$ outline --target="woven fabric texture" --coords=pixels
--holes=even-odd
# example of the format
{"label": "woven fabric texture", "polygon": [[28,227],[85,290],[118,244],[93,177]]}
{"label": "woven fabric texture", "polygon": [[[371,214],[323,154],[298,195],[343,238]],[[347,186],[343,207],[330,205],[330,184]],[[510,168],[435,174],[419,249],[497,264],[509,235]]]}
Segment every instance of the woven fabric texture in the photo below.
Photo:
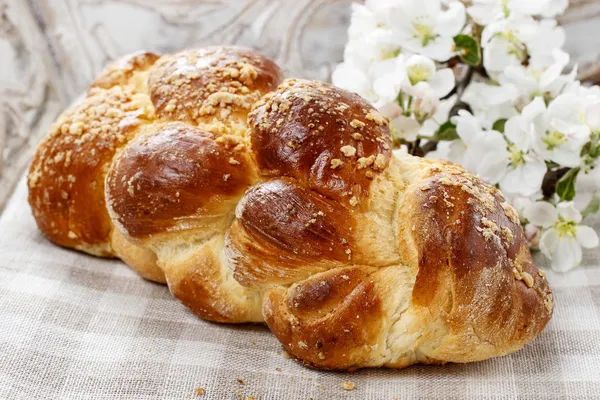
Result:
{"label": "woven fabric texture", "polygon": [[[600,250],[584,252],[583,267],[566,274],[547,273],[557,301],[554,317],[544,333],[521,351],[505,357],[467,365],[414,366],[404,370],[362,370],[352,373],[321,372],[307,369],[286,358],[279,343],[263,325],[232,326],[209,323],[196,318],[172,297],[166,287],[143,280],[120,261],[100,259],[54,246],[37,230],[26,200],[26,184],[22,180],[0,219],[0,399],[311,399],[316,399],[493,398],[600,398]],[[344,382],[354,382],[355,388],[349,392],[342,387]],[[600,228],[600,219],[591,221],[596,229]]]}

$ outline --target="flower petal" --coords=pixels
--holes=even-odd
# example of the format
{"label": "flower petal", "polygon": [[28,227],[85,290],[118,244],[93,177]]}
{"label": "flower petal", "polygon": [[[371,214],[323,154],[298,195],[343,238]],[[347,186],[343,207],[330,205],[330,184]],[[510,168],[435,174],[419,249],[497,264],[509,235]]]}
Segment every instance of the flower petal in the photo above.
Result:
{"label": "flower petal", "polygon": [[[421,53],[437,61],[443,62],[448,60],[452,56],[454,47],[454,42],[452,37],[441,36],[430,42],[427,46],[419,48]],[[412,51],[418,51],[419,49],[415,49]]]}
{"label": "flower petal", "polygon": [[520,165],[515,169],[510,168],[505,177],[500,182],[501,190],[511,193],[517,193],[525,196],[529,196],[539,191],[542,185],[543,179],[546,173],[547,169],[545,162],[539,159],[535,159]]}
{"label": "flower petal", "polygon": [[437,33],[443,36],[454,37],[463,29],[466,19],[465,7],[461,2],[455,1],[449,5],[448,9],[439,16],[436,28],[437,29]]}
{"label": "flower petal", "polygon": [[582,254],[581,246],[575,238],[571,236],[563,236],[558,242],[552,252],[552,269],[561,272],[565,272],[581,264]]}
{"label": "flower petal", "polygon": [[557,204],[556,208],[559,215],[567,221],[573,221],[577,223],[581,222],[582,216],[580,212],[574,207],[574,203],[572,202],[562,202]]}
{"label": "flower petal", "polygon": [[379,108],[380,113],[387,118],[391,120],[392,120],[400,116],[403,112],[403,110],[401,106],[394,102],[395,103],[388,103],[382,107]]}
{"label": "flower petal", "polygon": [[532,224],[544,227],[548,227],[552,225],[558,218],[558,213],[555,207],[550,204],[551,203],[541,201],[533,203],[525,207],[523,211],[523,216],[529,220]]}
{"label": "flower petal", "polygon": [[554,229],[550,229],[543,232],[540,241],[540,249],[545,256],[551,259],[554,252],[560,240],[559,237],[559,233]]}
{"label": "flower petal", "polygon": [[475,137],[481,133],[482,128],[477,118],[475,118],[472,114],[465,110],[460,110],[457,116],[452,119],[452,122],[456,125],[456,129],[458,134],[463,141],[468,145]]}
{"label": "flower petal", "polygon": [[435,91],[439,98],[443,98],[449,93],[451,92],[455,85],[455,76],[453,71],[449,68],[438,70],[435,74],[429,81],[431,88]]}
{"label": "flower petal", "polygon": [[342,63],[337,66],[332,75],[332,81],[334,85],[352,92],[362,95],[369,89],[369,83],[367,77],[362,71],[346,63]]}
{"label": "flower petal", "polygon": [[568,64],[570,59],[569,54],[559,49],[555,49],[553,52],[553,56],[556,62],[545,70],[540,79],[540,87],[545,88],[554,82],[561,74],[566,65]]}
{"label": "flower petal", "polygon": [[585,120],[589,127],[593,130],[600,130],[600,103],[596,103],[587,107],[585,113]]}
{"label": "flower petal", "polygon": [[576,238],[580,245],[585,248],[593,248],[598,246],[600,242],[597,234],[595,230],[588,226],[578,225],[576,228]]}
{"label": "flower petal", "polygon": [[493,37],[484,49],[483,59],[485,69],[489,72],[502,72],[507,67],[511,65],[520,65],[521,61],[516,57],[512,51],[512,44],[507,40],[501,37]]}
{"label": "flower petal", "polygon": [[525,121],[531,121],[535,118],[541,114],[546,111],[546,106],[544,101],[541,96],[537,96],[533,101],[523,108],[522,114]]}
{"label": "flower petal", "polygon": [[401,116],[389,122],[392,129],[397,136],[402,138],[408,141],[412,141],[416,140],[420,128],[420,124],[414,119],[405,116]]}
{"label": "flower petal", "polygon": [[504,132],[507,138],[513,143],[521,150],[527,150],[529,143],[528,133],[523,131],[523,125],[525,125],[525,119],[520,115],[516,115],[506,121],[505,126]]}

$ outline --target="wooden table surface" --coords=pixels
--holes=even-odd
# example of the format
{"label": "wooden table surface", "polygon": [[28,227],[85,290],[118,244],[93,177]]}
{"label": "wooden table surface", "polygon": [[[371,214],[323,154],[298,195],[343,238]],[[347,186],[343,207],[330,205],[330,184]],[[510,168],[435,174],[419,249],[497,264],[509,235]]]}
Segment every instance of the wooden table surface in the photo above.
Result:
{"label": "wooden table surface", "polygon": [[[141,49],[163,52],[211,44],[233,43],[255,47],[274,59],[284,67],[288,76],[327,80],[334,65],[341,60],[352,0],[67,0],[0,0],[0,212],[27,166],[34,148],[58,114],[81,93],[107,62],[123,54]],[[567,32],[567,50],[580,66],[581,76],[588,77],[596,75],[595,67],[600,59],[600,0],[571,0],[571,8],[560,20]]]}

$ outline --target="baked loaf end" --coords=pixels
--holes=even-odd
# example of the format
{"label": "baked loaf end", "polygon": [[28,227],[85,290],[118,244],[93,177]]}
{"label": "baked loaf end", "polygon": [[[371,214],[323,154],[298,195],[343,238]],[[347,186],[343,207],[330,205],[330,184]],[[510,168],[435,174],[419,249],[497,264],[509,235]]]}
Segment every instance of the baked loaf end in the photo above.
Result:
{"label": "baked loaf end", "polygon": [[362,99],[323,83],[289,80],[255,106],[250,114],[251,144],[261,173],[274,178],[248,190],[237,207],[236,219],[228,232],[226,250],[238,281],[249,287],[265,287],[263,311],[267,324],[289,352],[308,365],[329,370],[379,366],[399,368],[418,363],[471,362],[515,351],[540,334],[552,315],[553,303],[552,294],[542,273],[535,268],[516,211],[506,203],[501,193],[456,165],[408,156],[391,158],[386,121]]}
{"label": "baked loaf end", "polygon": [[260,294],[256,290],[244,288],[235,281],[222,256],[224,232],[233,219],[235,205],[244,192],[257,178],[253,161],[248,151],[246,118],[251,106],[267,92],[276,88],[282,78],[279,68],[270,60],[251,49],[226,46],[184,51],[176,54],[161,56],[150,53],[132,54],[107,67],[91,86],[87,97],[61,115],[37,149],[28,177],[29,201],[39,228],[55,243],[97,255],[121,258],[145,278],[167,283],[172,293],[202,318],[229,322],[262,321]]}

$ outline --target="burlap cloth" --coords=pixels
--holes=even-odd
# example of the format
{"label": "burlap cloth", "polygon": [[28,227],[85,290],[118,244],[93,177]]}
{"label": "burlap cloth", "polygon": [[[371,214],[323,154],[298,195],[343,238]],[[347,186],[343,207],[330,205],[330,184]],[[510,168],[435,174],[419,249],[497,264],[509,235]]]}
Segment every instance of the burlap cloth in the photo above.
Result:
{"label": "burlap cloth", "polygon": [[[120,261],[99,259],[52,245],[37,230],[26,201],[26,185],[22,180],[0,219],[0,399],[197,399],[246,399],[323,399],[484,398],[600,398],[600,250],[584,252],[583,267],[568,274],[547,273],[555,294],[556,306],[554,318],[541,336],[521,351],[502,358],[464,365],[416,366],[403,370],[363,370],[353,373],[321,372],[307,369],[284,357],[280,344],[265,327],[220,325],[199,320],[170,295],[166,287],[143,280]],[[354,382],[355,389],[347,392],[341,385],[346,381]],[[600,228],[598,218],[593,225]]]}

